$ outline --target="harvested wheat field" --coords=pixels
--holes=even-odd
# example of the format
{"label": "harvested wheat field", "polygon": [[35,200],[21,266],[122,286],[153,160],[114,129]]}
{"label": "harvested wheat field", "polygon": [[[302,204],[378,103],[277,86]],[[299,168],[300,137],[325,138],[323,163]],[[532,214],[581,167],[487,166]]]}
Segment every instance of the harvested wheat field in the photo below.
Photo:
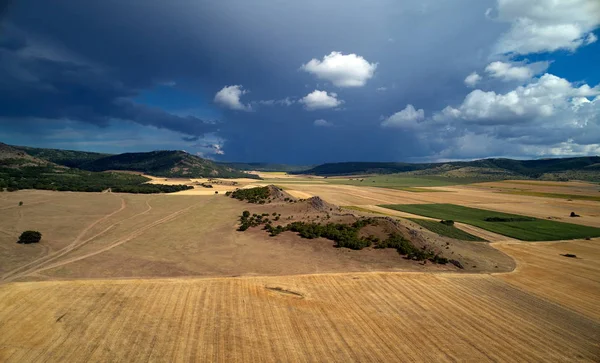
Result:
{"label": "harvested wheat field", "polygon": [[[120,278],[264,275],[283,275],[334,272],[387,271],[457,271],[453,265],[422,264],[402,258],[395,250],[370,248],[360,251],[333,247],[333,242],[325,239],[302,239],[290,231],[272,238],[262,228],[256,227],[242,233],[237,231],[240,216],[245,209],[255,213],[281,213],[281,222],[322,220],[330,212],[320,212],[305,203],[250,204],[220,195],[202,196],[117,194],[113,193],[70,193],[43,191],[22,191],[8,194],[2,202],[5,207],[0,220],[0,261],[0,282],[84,278]],[[468,262],[475,259],[478,272],[482,266],[499,265],[502,271],[510,271],[515,267],[506,261],[506,255],[486,246],[483,250],[465,249],[456,241],[456,255]],[[27,229],[39,230],[43,236],[41,243],[29,245],[16,244],[19,233]]]}
{"label": "harvested wheat field", "polygon": [[[550,219],[596,227],[600,227],[600,201],[549,197],[521,194],[507,194],[497,188],[483,187],[479,185],[468,185],[437,187],[431,192],[413,192],[401,190],[372,187],[363,187],[347,185],[299,184],[284,184],[287,192],[299,198],[305,198],[317,195],[331,203],[344,206],[365,206],[385,204],[414,204],[447,203],[508,213],[527,215],[543,219]],[[565,183],[563,187],[558,187],[564,194],[571,195],[571,189],[580,191],[582,183]],[[526,185],[534,190],[544,190],[545,186]],[[575,219],[569,217],[572,211],[581,216]],[[588,193],[594,187],[587,184]],[[425,190],[428,188],[419,188]]]}
{"label": "harvested wheat field", "polygon": [[44,361],[50,362],[103,361],[119,362],[146,361],[221,361],[225,362],[310,361],[364,362],[369,361],[527,361],[531,362],[576,360],[595,361],[600,357],[600,324],[556,305],[522,291],[489,275],[367,273],[263,278],[245,278],[48,282],[10,284],[0,287],[0,360],[7,362]]}
{"label": "harvested wheat field", "polygon": [[[325,238],[303,239],[289,231],[271,238],[258,226],[241,233],[236,230],[241,212],[280,214],[283,221],[356,220],[355,216],[321,201],[317,209],[308,201],[250,204],[220,195],[139,195],[104,193],[71,193],[40,191],[21,191],[2,195],[0,202],[0,252],[2,280],[0,284],[0,362],[78,362],[305,361],[372,362],[393,361],[533,361],[600,361],[600,316],[594,306],[600,297],[600,240],[583,241],[524,243],[465,225],[456,225],[496,243],[460,241],[434,234],[405,219],[398,226],[465,264],[465,268],[420,263],[401,258],[395,250],[368,248],[358,251],[335,247]],[[33,246],[15,244],[19,232],[29,227],[43,231],[43,241]],[[351,187],[346,194],[371,192],[367,188]],[[369,204],[367,210],[395,212]],[[368,187],[387,193],[409,193]],[[560,256],[567,253],[576,254],[576,258]]]}
{"label": "harvested wheat field", "polygon": [[[497,275],[495,276],[520,288],[531,292],[595,319],[600,321],[600,310],[598,306],[600,299],[600,238],[589,240],[579,240],[559,242],[513,243],[500,243],[493,246],[517,259],[517,269],[514,273]],[[569,258],[562,255],[571,254],[577,256]]]}

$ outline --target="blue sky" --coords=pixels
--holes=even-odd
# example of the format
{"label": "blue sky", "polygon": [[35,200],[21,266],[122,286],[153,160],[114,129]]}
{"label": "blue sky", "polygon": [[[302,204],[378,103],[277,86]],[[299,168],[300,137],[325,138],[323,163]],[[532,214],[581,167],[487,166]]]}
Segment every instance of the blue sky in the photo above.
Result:
{"label": "blue sky", "polygon": [[221,1],[108,0],[99,2],[22,0],[9,3],[0,13],[0,141],[11,144],[109,152],[179,149],[217,160],[313,164],[337,161],[433,161],[499,157],[533,158],[600,154],[600,30],[600,2],[593,0],[436,0],[308,0],[299,2],[227,0]]}

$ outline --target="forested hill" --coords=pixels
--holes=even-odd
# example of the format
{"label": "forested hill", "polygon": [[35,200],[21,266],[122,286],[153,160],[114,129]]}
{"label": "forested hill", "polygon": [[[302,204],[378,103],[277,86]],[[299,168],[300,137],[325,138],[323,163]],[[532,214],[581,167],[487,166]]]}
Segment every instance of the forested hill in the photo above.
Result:
{"label": "forested hill", "polygon": [[314,167],[314,165],[296,165],[284,164],[270,163],[252,162],[248,163],[240,162],[217,162],[217,164],[230,167],[235,169],[247,171],[277,172],[294,172],[303,171]]}
{"label": "forested hill", "polygon": [[578,175],[591,175],[593,179],[600,176],[600,157],[596,156],[584,157],[527,160],[518,160],[498,158],[461,162],[431,163],[413,163],[377,162],[354,162],[328,163],[297,173],[326,176],[345,175],[376,174],[407,173],[418,175],[440,175],[465,169],[474,174],[479,170],[487,172],[493,171],[517,177],[538,178],[553,175],[558,179],[562,175],[568,178],[574,178]]}
{"label": "forested hill", "polygon": [[257,176],[240,171],[225,165],[220,165],[208,160],[187,153],[183,151],[151,151],[153,152],[131,153],[127,153],[109,156],[82,164],[80,168],[91,171],[122,170],[138,171],[155,176],[195,178],[203,177],[228,178],[258,178]]}
{"label": "forested hill", "polygon": [[387,174],[404,172],[427,169],[429,165],[435,165],[433,164],[417,164],[390,162],[340,162],[338,163],[328,163],[320,165],[310,169],[298,172],[302,174],[308,174],[324,176],[366,174]]}
{"label": "forested hill", "polygon": [[14,148],[34,157],[54,163],[72,168],[79,168],[82,164],[96,160],[105,157],[112,155],[110,154],[70,150],[39,148],[21,146],[11,146]]}
{"label": "forested hill", "polygon": [[67,167],[96,172],[112,170],[120,170],[135,171],[155,176],[195,178],[205,177],[230,178],[258,178],[257,176],[240,171],[228,165],[222,165],[182,151],[159,151],[117,154],[115,155],[81,151],[12,146],[10,146],[11,150],[17,151],[22,155],[26,155],[29,159],[41,160]]}

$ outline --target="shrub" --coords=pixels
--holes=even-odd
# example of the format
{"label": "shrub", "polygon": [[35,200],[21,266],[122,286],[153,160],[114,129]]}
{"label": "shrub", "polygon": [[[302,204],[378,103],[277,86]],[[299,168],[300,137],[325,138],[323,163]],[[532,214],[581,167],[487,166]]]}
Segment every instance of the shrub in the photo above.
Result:
{"label": "shrub", "polygon": [[242,189],[238,189],[231,193],[231,197],[243,201],[245,200],[251,203],[264,204],[269,197],[270,193],[269,187],[255,187],[257,188]]}
{"label": "shrub", "polygon": [[452,220],[441,220],[440,223],[441,223],[448,226],[452,226],[454,225],[454,221]]}
{"label": "shrub", "polygon": [[42,236],[40,232],[28,230],[28,231],[23,232],[19,238],[19,239],[18,243],[22,244],[26,244],[37,243],[41,240]]}
{"label": "shrub", "polygon": [[22,206],[23,204],[23,203],[21,200],[19,203],[19,206]]}

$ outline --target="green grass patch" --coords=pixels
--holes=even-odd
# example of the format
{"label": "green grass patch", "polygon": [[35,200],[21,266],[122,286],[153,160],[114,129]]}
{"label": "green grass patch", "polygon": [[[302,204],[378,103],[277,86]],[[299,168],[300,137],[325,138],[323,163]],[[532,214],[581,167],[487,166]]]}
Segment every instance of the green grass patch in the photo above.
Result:
{"label": "green grass patch", "polygon": [[[485,210],[449,204],[406,204],[402,205],[381,205],[381,207],[439,219],[453,220],[485,229],[492,232],[525,241],[546,241],[576,239],[588,237],[600,237],[600,228],[586,226],[540,219],[518,215]],[[490,221],[494,219],[503,221]]]}
{"label": "green grass patch", "polygon": [[439,235],[448,237],[460,240],[469,241],[481,241],[485,242],[486,240],[468,233],[456,227],[443,224],[439,221],[426,220],[424,219],[410,218],[408,219],[431,231]]}
{"label": "green grass patch", "polygon": [[521,195],[541,197],[562,199],[583,200],[600,201],[600,196],[596,196],[573,194],[551,193],[519,190],[515,191],[510,190],[508,191],[500,191],[500,193],[509,194]]}
{"label": "green grass patch", "polygon": [[431,192],[431,190],[419,190],[418,187],[432,187],[458,185],[475,183],[483,181],[481,179],[473,178],[455,178],[436,176],[419,177],[405,176],[390,174],[392,175],[379,175],[366,177],[338,178],[334,178],[320,179],[332,184],[337,184],[370,187],[377,187],[404,190],[408,188],[415,188],[412,190],[408,189],[408,191],[427,192]]}

